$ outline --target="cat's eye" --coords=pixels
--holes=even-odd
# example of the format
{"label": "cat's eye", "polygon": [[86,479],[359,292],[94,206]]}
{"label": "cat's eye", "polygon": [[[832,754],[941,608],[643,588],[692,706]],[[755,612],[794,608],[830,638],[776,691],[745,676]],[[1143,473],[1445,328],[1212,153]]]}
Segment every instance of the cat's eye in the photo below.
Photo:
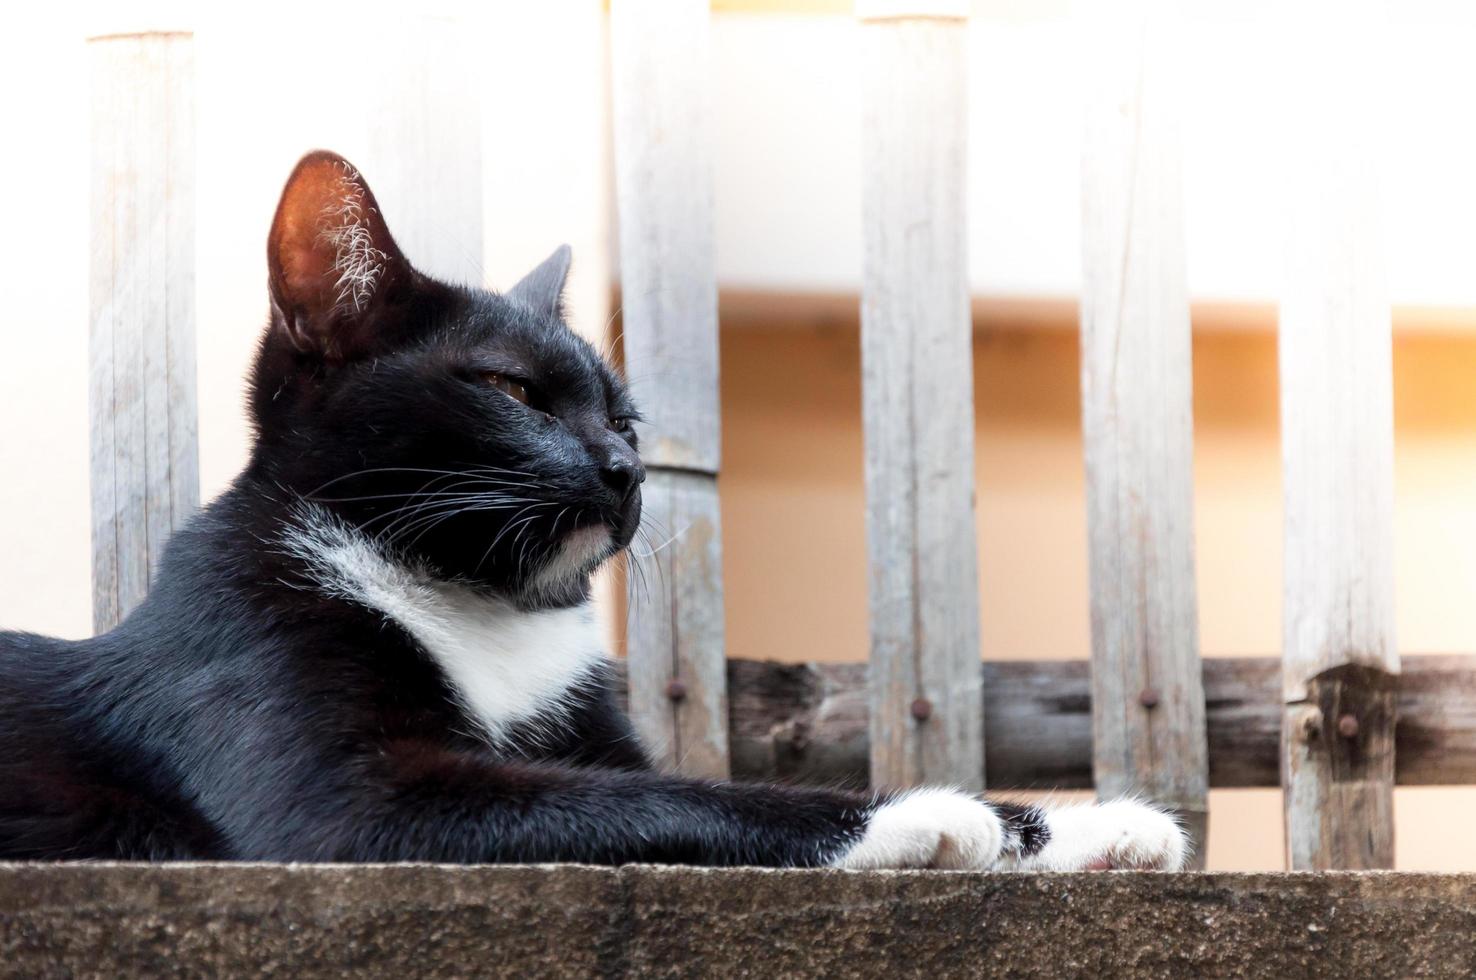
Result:
{"label": "cat's eye", "polygon": [[525,405],[530,404],[530,398],[527,388],[521,383],[504,375],[489,372],[483,375],[484,380],[490,385],[502,391],[517,401]]}

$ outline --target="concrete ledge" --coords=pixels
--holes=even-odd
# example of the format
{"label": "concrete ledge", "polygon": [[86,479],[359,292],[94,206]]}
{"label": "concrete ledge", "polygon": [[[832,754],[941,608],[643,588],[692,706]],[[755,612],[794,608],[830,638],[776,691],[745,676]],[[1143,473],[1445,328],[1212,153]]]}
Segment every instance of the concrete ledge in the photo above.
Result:
{"label": "concrete ledge", "polygon": [[931,872],[866,873],[665,868],[224,865],[0,864],[0,973],[18,976],[231,976],[338,977],[350,974],[396,977],[509,976],[898,976],[1034,975],[1039,976],[1469,976],[1476,972],[1476,876],[1399,873],[1002,875]]}

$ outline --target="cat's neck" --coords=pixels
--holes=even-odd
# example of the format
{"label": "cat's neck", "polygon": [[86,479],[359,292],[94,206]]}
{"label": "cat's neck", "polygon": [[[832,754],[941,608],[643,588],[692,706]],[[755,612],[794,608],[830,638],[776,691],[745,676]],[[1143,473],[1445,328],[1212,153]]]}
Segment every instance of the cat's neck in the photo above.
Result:
{"label": "cat's neck", "polygon": [[296,508],[281,541],[288,553],[301,562],[310,588],[365,608],[397,624],[444,673],[464,710],[492,742],[499,741],[518,725],[566,709],[587,677],[605,663],[603,637],[589,602],[555,608],[527,609],[509,599],[481,591],[465,583],[438,579],[427,569],[407,564],[381,550],[372,538],[338,521],[321,509],[309,505]]}

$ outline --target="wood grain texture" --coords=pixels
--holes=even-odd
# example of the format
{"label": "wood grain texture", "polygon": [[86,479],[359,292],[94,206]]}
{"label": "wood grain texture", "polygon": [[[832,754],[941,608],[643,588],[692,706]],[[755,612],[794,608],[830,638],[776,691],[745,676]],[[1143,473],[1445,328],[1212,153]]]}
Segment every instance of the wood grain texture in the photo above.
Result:
{"label": "wood grain texture", "polygon": [[720,463],[718,375],[717,294],[714,260],[707,3],[696,0],[616,0],[611,9],[614,147],[619,232],[624,359],[634,395],[647,421],[639,428],[648,477],[644,496],[646,541],[635,548],[645,590],[633,594],[628,629],[633,719],[661,762],[684,773],[721,777],[729,772],[720,526],[716,476]]}
{"label": "wood grain texture", "polygon": [[1191,329],[1185,264],[1178,117],[1172,94],[1177,81],[1167,48],[1172,42],[1173,14],[1154,0],[1116,0],[1092,7],[1088,21],[1104,43],[1094,45],[1083,164],[1083,290],[1080,310],[1082,411],[1087,479],[1096,786],[1104,797],[1138,793],[1175,809],[1196,838],[1196,858],[1202,867],[1208,788],[1204,693],[1201,680],[1194,563]]}
{"label": "wood grain texture", "polygon": [[649,472],[643,496],[645,539],[632,545],[630,560],[639,567],[629,574],[633,584],[627,615],[632,720],[656,758],[685,773],[723,778],[729,773],[728,719],[721,582],[721,535],[717,488],[711,476],[659,469]]}
{"label": "wood grain texture", "polygon": [[1392,342],[1391,317],[1380,253],[1378,178],[1373,164],[1379,138],[1373,16],[1364,3],[1331,6],[1314,3],[1292,5],[1289,32],[1316,44],[1320,70],[1299,72],[1287,95],[1289,114],[1285,152],[1289,218],[1286,285],[1281,298],[1279,335],[1284,504],[1285,799],[1289,866],[1298,869],[1393,867],[1392,791],[1395,769],[1391,691],[1400,668],[1394,626]]}
{"label": "wood grain texture", "polygon": [[376,196],[388,213],[387,217],[399,245],[411,262],[423,272],[453,282],[483,286],[483,181],[480,92],[469,57],[466,25],[452,15],[409,10],[394,13],[387,25],[397,37],[396,56],[385,60],[366,76],[362,95],[370,101],[369,160],[357,161],[373,179]]}
{"label": "wood grain texture", "polygon": [[93,568],[93,622],[97,633],[110,629],[144,598],[168,536],[199,504],[196,391],[194,241],[195,194],[193,39],[188,33],[113,36],[89,40],[91,71],[91,229],[89,393]]}
{"label": "wood grain texture", "polygon": [[[734,659],[727,662],[733,777],[866,787],[869,782],[869,698],[866,663],[776,663]],[[1090,664],[1085,660],[983,662],[981,673],[986,722],[984,736],[991,790],[1092,788],[1093,772]],[[1476,783],[1476,654],[1407,657],[1395,698],[1398,785],[1468,785]],[[1203,661],[1207,711],[1209,785],[1215,788],[1263,788],[1280,786],[1282,707],[1280,692],[1282,665],[1280,658],[1210,658]],[[623,682],[625,665],[617,665]]]}
{"label": "wood grain texture", "polygon": [[704,0],[616,0],[611,8],[612,95],[624,353],[632,388],[645,416],[642,453],[647,464],[715,474],[719,465],[717,300],[713,226],[713,179],[708,81],[708,12]]}
{"label": "wood grain texture", "polygon": [[863,263],[861,313],[869,581],[872,781],[877,785],[906,786],[937,781],[977,789],[984,785],[983,706],[978,687],[979,634],[975,524],[972,350],[965,230],[966,85],[966,20],[882,20],[861,22]]}

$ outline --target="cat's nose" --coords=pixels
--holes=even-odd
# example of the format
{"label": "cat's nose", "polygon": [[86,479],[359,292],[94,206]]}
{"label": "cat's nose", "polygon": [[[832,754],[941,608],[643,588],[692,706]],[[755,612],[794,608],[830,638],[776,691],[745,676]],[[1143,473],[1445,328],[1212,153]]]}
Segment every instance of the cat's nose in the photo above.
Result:
{"label": "cat's nose", "polygon": [[633,491],[645,478],[645,470],[638,458],[623,456],[610,457],[601,468],[601,480],[616,493],[622,503],[630,498]]}

